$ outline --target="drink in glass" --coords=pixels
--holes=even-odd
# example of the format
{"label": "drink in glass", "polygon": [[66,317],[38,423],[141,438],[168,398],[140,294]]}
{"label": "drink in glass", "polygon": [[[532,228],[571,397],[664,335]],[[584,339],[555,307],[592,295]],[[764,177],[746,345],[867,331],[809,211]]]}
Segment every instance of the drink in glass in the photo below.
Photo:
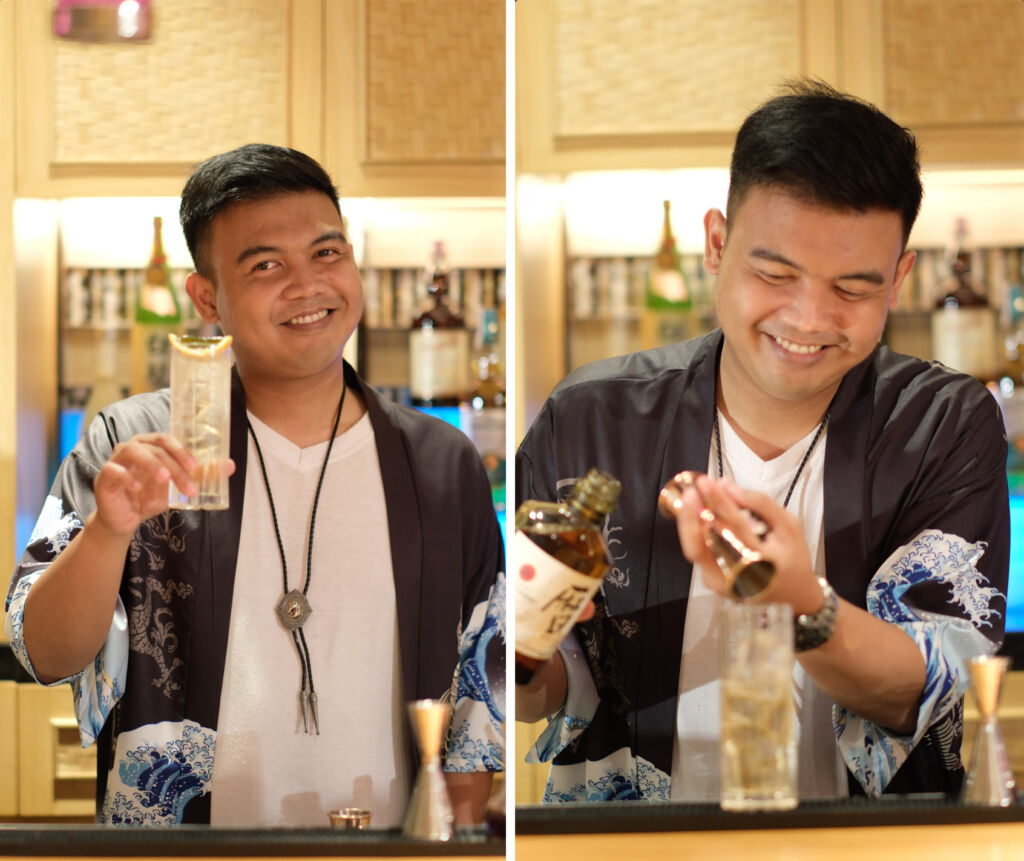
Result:
{"label": "drink in glass", "polygon": [[721,805],[726,810],[768,810],[791,809],[797,805],[795,715],[792,682],[794,633],[791,607],[783,604],[756,605],[725,601],[720,612],[721,705],[720,749]]}
{"label": "drink in glass", "polygon": [[230,336],[208,338],[172,335],[168,336],[172,345],[170,372],[171,402],[170,416],[171,434],[190,451],[198,464],[191,476],[198,486],[198,493],[188,496],[171,482],[169,488],[169,504],[171,508],[214,510],[228,508],[228,479],[226,464],[229,457],[230,429],[231,367]]}

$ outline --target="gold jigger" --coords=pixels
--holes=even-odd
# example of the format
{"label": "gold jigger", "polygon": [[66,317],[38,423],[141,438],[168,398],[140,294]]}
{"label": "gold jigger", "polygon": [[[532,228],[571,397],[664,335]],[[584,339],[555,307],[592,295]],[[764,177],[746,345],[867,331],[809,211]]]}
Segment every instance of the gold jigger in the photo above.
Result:
{"label": "gold jigger", "polygon": [[408,709],[412,726],[421,754],[421,764],[402,830],[406,836],[435,841],[448,841],[454,834],[454,818],[441,765],[440,755],[443,736],[449,716],[449,705],[436,700],[425,699],[409,703]]}
{"label": "gold jigger", "polygon": [[[738,599],[753,599],[761,595],[768,587],[775,574],[775,567],[773,563],[745,545],[731,529],[719,525],[716,517],[709,509],[703,508],[700,515],[709,528],[705,532],[705,542],[725,577],[731,592]],[[684,471],[675,475],[660,491],[658,503],[662,515],[674,520],[681,505],[684,491],[692,486],[696,490],[696,480],[700,474],[692,471]]]}
{"label": "gold jigger", "polygon": [[967,661],[975,693],[980,719],[971,755],[971,763],[960,794],[960,801],[969,804],[1006,807],[1015,801],[1015,782],[996,714],[1009,659],[1001,656],[981,656]]}

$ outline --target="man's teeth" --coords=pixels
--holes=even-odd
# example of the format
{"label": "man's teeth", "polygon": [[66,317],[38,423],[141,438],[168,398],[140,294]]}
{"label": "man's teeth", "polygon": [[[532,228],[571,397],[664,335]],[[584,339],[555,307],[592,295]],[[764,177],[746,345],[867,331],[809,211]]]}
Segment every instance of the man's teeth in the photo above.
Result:
{"label": "man's teeth", "polygon": [[822,349],[822,345],[800,345],[777,336],[773,336],[774,340],[782,347],[788,351],[794,352],[800,354],[814,354]]}
{"label": "man's teeth", "polygon": [[328,312],[325,308],[321,310],[307,315],[300,316],[293,318],[288,321],[288,325],[298,325],[312,323],[322,319],[327,316]]}

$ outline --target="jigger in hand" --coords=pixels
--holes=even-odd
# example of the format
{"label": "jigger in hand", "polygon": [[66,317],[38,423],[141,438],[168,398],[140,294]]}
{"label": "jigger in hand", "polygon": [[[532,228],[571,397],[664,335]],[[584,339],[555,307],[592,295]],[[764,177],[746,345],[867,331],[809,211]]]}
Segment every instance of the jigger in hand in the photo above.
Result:
{"label": "jigger in hand", "polygon": [[[729,527],[719,524],[718,519],[705,505],[700,512],[700,517],[707,527],[704,533],[705,544],[713,555],[726,580],[732,595],[739,599],[753,599],[764,593],[776,573],[774,564],[746,545]],[[660,491],[658,503],[660,511],[668,518],[674,519],[681,505],[684,491],[692,486],[700,494],[696,487],[696,480],[700,474],[692,471],[684,471],[675,475]]]}

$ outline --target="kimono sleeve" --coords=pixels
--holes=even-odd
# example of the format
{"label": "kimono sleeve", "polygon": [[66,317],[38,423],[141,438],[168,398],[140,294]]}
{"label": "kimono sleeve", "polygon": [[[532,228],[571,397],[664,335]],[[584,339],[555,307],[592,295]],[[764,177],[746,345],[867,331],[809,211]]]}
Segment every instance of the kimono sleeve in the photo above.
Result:
{"label": "kimono sleeve", "polygon": [[478,458],[473,451],[473,469],[467,478],[468,486],[478,490],[469,496],[477,503],[469,510],[480,518],[471,517],[467,527],[480,535],[481,541],[470,540],[469,545],[481,548],[473,556],[472,570],[465,585],[463,619],[458,638],[459,660],[448,697],[452,706],[452,715],[444,752],[444,770],[454,772],[492,772],[505,770],[505,665],[506,619],[505,560],[503,544],[494,511],[488,482]]}
{"label": "kimono sleeve", "polygon": [[[111,450],[104,420],[99,416],[90,427],[85,437],[61,464],[26,548],[13,573],[5,605],[5,633],[18,660],[33,677],[37,678],[24,642],[23,626],[25,602],[33,585],[46,569],[80,532],[86,519],[96,506],[91,485]],[[74,675],[52,684],[70,683],[83,747],[94,742],[114,706],[123,694],[126,675],[128,648],[127,613],[118,597],[107,639],[93,662]]]}
{"label": "kimono sleeve", "polygon": [[880,795],[926,734],[937,752],[942,768],[951,773],[961,772],[962,701],[969,684],[966,660],[994,653],[1002,642],[1008,573],[1009,523],[1006,471],[1006,442],[996,403],[985,393],[970,411],[930,430],[929,454],[919,475],[909,477],[919,491],[913,495],[895,531],[898,544],[874,573],[867,588],[866,607],[871,614],[902,629],[919,647],[927,672],[915,729],[904,736],[863,719],[840,706],[835,706],[833,718],[840,751],[851,771],[869,795]]}

